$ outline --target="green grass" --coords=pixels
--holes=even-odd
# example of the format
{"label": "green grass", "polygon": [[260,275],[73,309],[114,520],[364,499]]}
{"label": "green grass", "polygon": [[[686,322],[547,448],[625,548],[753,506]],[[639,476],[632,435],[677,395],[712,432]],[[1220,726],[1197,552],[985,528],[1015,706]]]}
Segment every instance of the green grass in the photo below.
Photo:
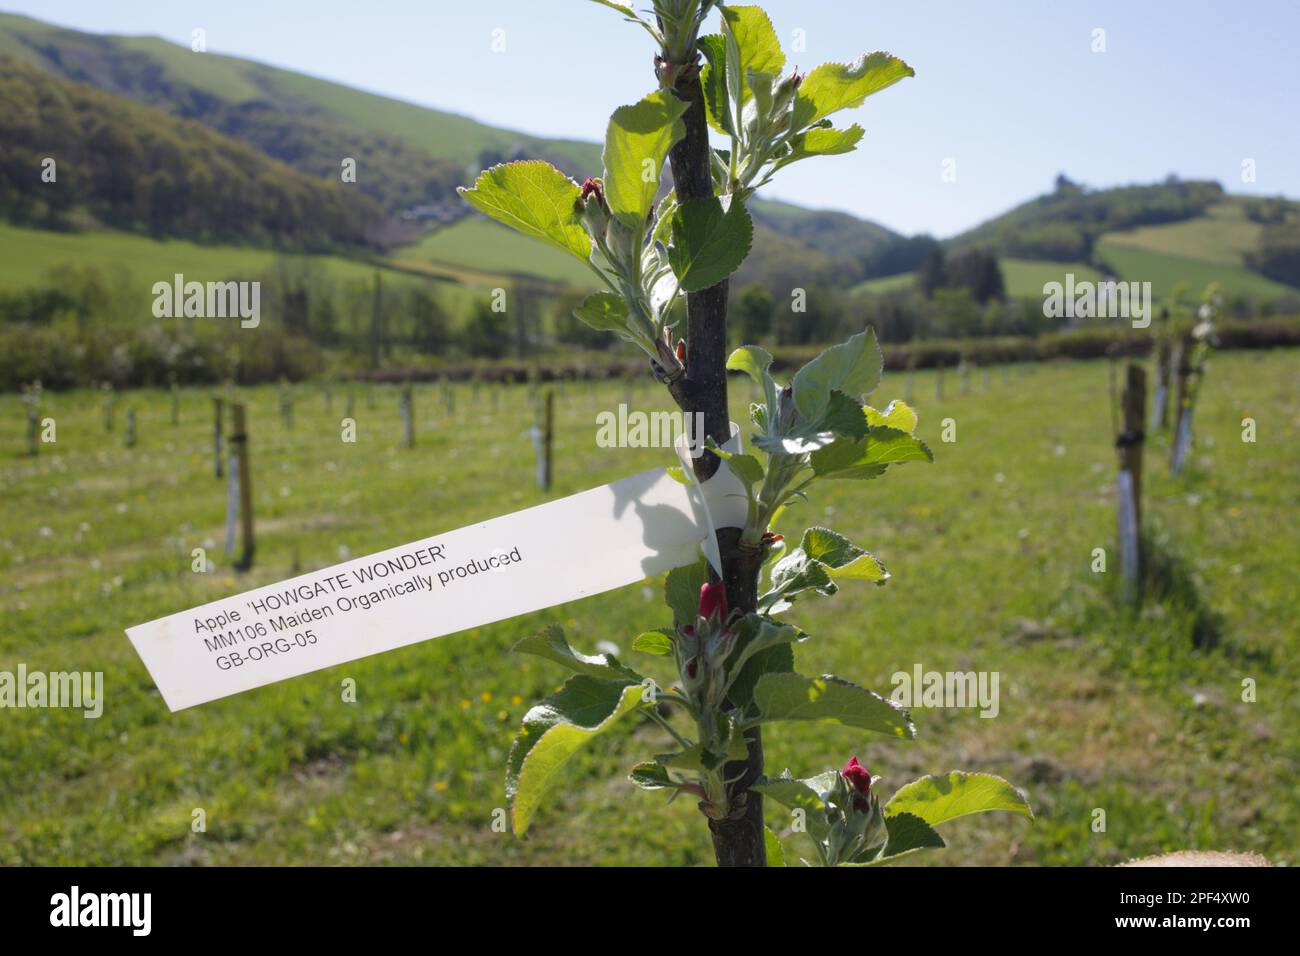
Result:
{"label": "green grass", "polygon": [[509,275],[525,275],[573,285],[582,288],[595,287],[597,281],[593,273],[580,262],[568,255],[479,216],[473,216],[437,230],[414,244],[394,252],[394,259],[423,261]]}
{"label": "green grass", "polygon": [[1100,280],[1100,274],[1093,268],[1083,263],[1059,262],[1005,258],[1000,260],[1006,291],[1009,296],[1016,297],[1043,298],[1043,286],[1050,282],[1064,283],[1066,274],[1073,273],[1076,282]]}
{"label": "green grass", "polygon": [[1239,294],[1265,298],[1296,295],[1296,290],[1268,279],[1239,265],[1211,262],[1120,243],[1109,235],[1097,244],[1098,254],[1117,271],[1120,279],[1128,281],[1148,281],[1152,283],[1152,295],[1157,300],[1167,300],[1179,284],[1187,284],[1189,295],[1197,296],[1212,282],[1219,282],[1227,294]]}
{"label": "green grass", "polygon": [[[274,387],[246,390],[259,541],[255,570],[236,575],[220,555],[225,486],[211,476],[209,395],[183,392],[181,425],[171,426],[165,393],[121,394],[116,432],[104,432],[95,393],[50,394],[42,411],[58,420],[58,445],[26,458],[18,397],[0,399],[0,670],[103,670],[108,701],[99,721],[61,710],[0,712],[0,863],[598,863],[701,864],[712,860],[705,824],[691,804],[633,790],[622,778],[632,763],[667,746],[661,730],[630,722],[573,760],[574,781],[541,811],[526,842],[491,830],[507,749],[526,707],[564,678],[553,664],[507,654],[512,642],[549,622],[562,622],[584,652],[607,639],[626,649],[635,633],[666,620],[655,581],[352,663],[169,715],[122,629],[218,597],[584,489],[668,460],[666,451],[597,448],[594,415],[626,399],[622,383],[568,386],[557,398],[556,486],[549,496],[535,490],[526,388],[460,389],[451,415],[432,386],[417,389],[418,446],[402,450],[395,391],[357,392],[358,444],[339,443],[340,389],[329,413],[319,387],[296,388],[296,431],[281,429]],[[915,710],[919,740],[905,745],[837,726],[783,725],[765,734],[769,769],[809,774],[857,755],[884,779],[885,792],[921,773],[959,768],[1001,773],[1025,789],[1039,820],[975,816],[943,827],[951,848],[916,863],[1103,863],[1174,848],[1254,850],[1295,865],[1300,824],[1292,810],[1300,670],[1294,490],[1300,482],[1295,353],[1233,353],[1214,357],[1197,412],[1198,445],[1183,479],[1170,479],[1163,435],[1148,444],[1146,515],[1185,564],[1198,601],[1223,621],[1217,649],[1193,651],[1185,602],[1154,603],[1133,617],[1115,610],[1112,577],[1089,572],[1092,548],[1114,548],[1113,472],[1104,363],[1047,365],[992,374],[989,388],[936,396],[933,376],[916,375],[914,402],[937,463],[906,465],[879,482],[833,484],[787,514],[782,532],[826,522],[877,553],[895,575],[885,588],[849,586],[836,598],[802,602],[791,616],[814,637],[798,650],[801,671],[840,674],[886,692],[897,670],[998,670],[1001,714],[990,721],[971,711]],[[139,446],[122,447],[122,419],[128,405],[140,409]],[[204,546],[220,567],[211,575],[191,573],[191,549]],[[664,405],[663,389],[643,381],[632,396],[642,407]],[[903,375],[887,376],[877,402],[905,394]],[[1259,422],[1259,443],[1240,442],[1240,420],[1249,414]],[[1258,681],[1258,704],[1240,702],[1242,678]],[[357,681],[357,704],[341,702],[342,679]],[[660,661],[623,655],[662,680]],[[737,382],[732,395],[737,420],[750,388]],[[191,812],[206,810],[207,833],[191,833]],[[957,443],[940,440],[943,419],[956,421]],[[1089,828],[1098,806],[1108,813],[1105,833]],[[768,823],[783,830],[790,819],[769,805]]]}
{"label": "green grass", "polygon": [[[52,266],[73,264],[97,267],[109,276],[122,275],[148,293],[155,281],[169,281],[179,272],[189,281],[212,281],[264,276],[284,254],[271,249],[247,246],[203,244],[177,239],[160,240],[109,230],[74,233],[40,230],[0,223],[0,290],[24,288],[45,283]],[[428,283],[445,307],[463,315],[471,301],[501,283],[501,278],[486,273],[453,271],[432,266],[424,277],[394,261],[395,268],[380,267],[385,282],[398,286],[418,282]],[[371,281],[377,267],[373,263],[336,255],[302,256],[321,268],[325,276],[339,282],[353,280]]]}
{"label": "green grass", "polygon": [[[1044,284],[1053,281],[1064,282],[1065,273],[1073,273],[1077,281],[1097,281],[1100,277],[1098,272],[1087,264],[1004,258],[999,260],[1007,296],[1041,298]],[[881,294],[905,289],[914,285],[916,280],[915,273],[911,272],[864,281],[852,289],[850,294]]]}
{"label": "green grass", "polygon": [[[109,43],[123,56],[147,57],[160,68],[162,78],[194,86],[204,92],[236,104],[267,99],[310,107],[351,128],[387,136],[428,150],[432,155],[468,164],[475,162],[484,149],[507,152],[521,144],[534,151],[539,148],[576,171],[599,172],[599,145],[580,141],[545,139],[487,125],[461,115],[441,111],[253,61],[209,52],[198,58],[185,46],[150,36],[95,36],[90,44]],[[90,36],[19,16],[0,14],[0,51],[29,60],[38,60],[20,40],[25,37],[42,44],[54,42],[80,50]]]}
{"label": "green grass", "polygon": [[872,295],[904,290],[915,285],[917,276],[912,272],[891,275],[867,280],[853,287],[850,291],[850,295],[859,295],[863,294]]}
{"label": "green grass", "polygon": [[1263,226],[1246,219],[1243,202],[1234,199],[1209,207],[1204,216],[1176,223],[1138,228],[1131,231],[1109,233],[1103,240],[1115,246],[1133,247],[1183,258],[1221,265],[1238,267],[1243,265],[1243,256],[1257,248]]}

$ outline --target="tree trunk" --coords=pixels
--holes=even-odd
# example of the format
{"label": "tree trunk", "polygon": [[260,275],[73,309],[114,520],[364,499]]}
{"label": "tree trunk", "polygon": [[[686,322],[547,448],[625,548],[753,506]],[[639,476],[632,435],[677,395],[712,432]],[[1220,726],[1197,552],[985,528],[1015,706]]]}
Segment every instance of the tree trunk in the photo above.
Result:
{"label": "tree trunk", "polygon": [[[726,373],[728,283],[724,281],[708,289],[687,295],[686,373],[669,387],[674,399],[685,413],[703,413],[704,432],[720,444],[730,439]],[[710,829],[718,866],[764,866],[766,862],[761,795],[747,788],[764,771],[761,732],[757,727],[746,734],[748,753],[745,760],[729,762],[724,769],[725,778],[740,777],[730,791],[737,813],[729,820],[710,820]],[[674,92],[690,105],[684,115],[685,135],[671,150],[669,159],[678,201],[714,195],[709,154],[708,131],[697,63],[682,72]],[[729,605],[748,613],[756,609],[758,573],[761,565],[761,550],[740,548],[740,529],[720,529],[718,539]],[[712,476],[718,467],[718,458],[707,452],[694,460],[695,473],[702,481]]]}

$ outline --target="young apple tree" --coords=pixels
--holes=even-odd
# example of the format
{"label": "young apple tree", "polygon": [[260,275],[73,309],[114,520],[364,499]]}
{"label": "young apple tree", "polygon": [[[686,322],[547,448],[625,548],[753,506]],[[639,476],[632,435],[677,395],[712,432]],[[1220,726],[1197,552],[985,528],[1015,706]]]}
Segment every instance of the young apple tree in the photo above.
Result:
{"label": "young apple tree", "polygon": [[[885,583],[890,575],[875,557],[829,528],[810,527],[791,548],[777,531],[789,507],[825,482],[875,480],[905,462],[932,461],[931,451],[915,434],[917,414],[898,400],[880,410],[864,403],[880,382],[883,356],[870,329],[826,350],[781,383],[771,373],[772,356],[752,344],[726,354],[728,279],[748,255],[754,229],[745,202],[791,163],[853,151],[865,134],[857,123],[837,126],[831,118],[914,73],[891,53],[875,52],[848,64],[826,63],[803,74],[789,71],[776,32],[763,9],[701,0],[654,0],[651,17],[618,3],[596,0],[643,28],[659,47],[653,60],[659,88],[611,115],[604,144],[602,175],[578,184],[544,161],[511,162],[486,169],[463,195],[478,211],[581,260],[601,286],[575,312],[588,325],[617,335],[646,353],[653,374],[685,413],[702,413],[709,451],[694,460],[695,480],[708,481],[723,460],[747,491],[745,527],[717,529],[721,581],[704,561],[668,574],[664,592],[673,621],[635,637],[632,649],[673,662],[677,680],[663,689],[611,655],[588,656],[573,649],[558,626],[519,643],[514,650],[544,657],[575,672],[563,687],[528,711],[507,762],[506,783],[515,833],[523,834],[570,755],[622,717],[635,712],[662,726],[679,748],[633,766],[629,779],[642,788],[692,796],[707,819],[719,865],[761,865],[784,859],[780,843],[764,824],[762,795],[788,806],[813,843],[813,860],[826,865],[878,863],[944,843],[933,827],[956,816],[993,809],[1033,815],[1016,790],[997,776],[956,772],[908,783],[882,803],[873,775],[853,757],[844,768],[802,779],[764,774],[762,730],[781,721],[826,721],[903,740],[915,736],[904,708],[846,679],[796,673],[793,651],[811,637],[786,617],[798,602],[833,595],[847,582]],[[728,370],[751,376],[764,398],[751,406],[753,452],[723,451],[732,436],[727,401]],[[670,166],[673,189],[659,196],[663,164]],[[717,15],[718,32],[701,34],[708,16]]]}

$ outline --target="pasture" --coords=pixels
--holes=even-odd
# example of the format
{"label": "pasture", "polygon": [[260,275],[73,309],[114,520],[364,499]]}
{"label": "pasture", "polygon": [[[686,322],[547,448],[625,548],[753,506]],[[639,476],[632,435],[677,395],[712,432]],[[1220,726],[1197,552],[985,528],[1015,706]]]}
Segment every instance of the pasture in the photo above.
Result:
{"label": "pasture", "polygon": [[[635,634],[668,621],[656,581],[300,677],[176,714],[168,713],[122,629],[221,596],[555,498],[669,461],[668,450],[598,448],[595,415],[628,400],[644,410],[668,406],[663,390],[648,381],[565,384],[556,397],[555,485],[545,496],[533,485],[532,410],[527,386],[455,386],[453,409],[438,385],[415,386],[416,447],[402,448],[396,388],[353,386],[358,442],[339,441],[347,387],[296,386],[293,430],[281,424],[275,387],[236,390],[248,407],[258,546],[253,570],[239,575],[222,554],[225,484],[212,475],[210,392],[182,391],[180,424],[172,425],[167,392],[119,393],[114,431],[104,429],[98,392],[46,394],[41,413],[57,420],[57,442],[29,458],[19,396],[0,398],[0,670],[103,670],[106,707],[97,721],[67,710],[0,711],[0,864],[711,863],[713,853],[697,810],[630,787],[619,772],[669,740],[655,725],[629,723],[575,758],[582,782],[545,806],[525,842],[491,829],[493,810],[503,805],[503,761],[526,707],[565,677],[553,664],[508,654],[511,643],[553,621],[586,653],[605,640],[659,680],[668,670],[628,648]],[[972,710],[914,709],[919,739],[908,745],[829,725],[783,725],[765,735],[768,773],[812,774],[856,754],[892,788],[918,774],[957,768],[1000,773],[1024,790],[1039,819],[966,818],[946,827],[950,849],[915,864],[1104,864],[1175,848],[1256,850],[1278,863],[1299,863],[1300,823],[1290,809],[1300,731],[1299,539],[1292,525],[1300,474],[1300,365],[1294,352],[1216,354],[1197,409],[1197,447],[1182,478],[1169,478],[1165,436],[1147,440],[1146,522],[1172,584],[1134,613],[1119,606],[1112,449],[1105,361],[994,369],[986,389],[975,375],[966,394],[950,373],[940,400],[932,374],[916,374],[913,401],[936,463],[907,465],[887,481],[822,488],[785,519],[787,535],[822,518],[882,559],[894,576],[884,588],[797,606],[790,616],[813,636],[797,653],[804,673],[844,673],[887,695],[895,671],[998,671],[1001,705],[991,720]],[[888,373],[872,404],[905,397],[905,375]],[[732,380],[733,418],[746,424],[747,382]],[[194,574],[191,550],[203,546],[217,569]],[[125,413],[138,411],[138,443],[125,447]],[[1112,555],[1108,574],[1089,569],[1095,547]],[[1258,442],[1241,442],[1241,419],[1258,421]],[[769,802],[768,823],[780,832],[790,821]],[[357,702],[342,701],[342,679],[356,680]],[[1256,681],[1257,702],[1242,702],[1242,679]],[[193,809],[205,810],[207,832],[191,832]],[[955,421],[956,442],[941,441],[942,420]]]}

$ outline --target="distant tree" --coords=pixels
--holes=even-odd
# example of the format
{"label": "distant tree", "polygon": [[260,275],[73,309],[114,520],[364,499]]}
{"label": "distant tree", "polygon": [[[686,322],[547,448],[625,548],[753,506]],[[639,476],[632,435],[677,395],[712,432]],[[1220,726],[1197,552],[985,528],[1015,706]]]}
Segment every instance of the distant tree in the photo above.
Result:
{"label": "distant tree", "polygon": [[410,291],[406,305],[411,320],[413,344],[418,351],[427,354],[442,354],[446,351],[448,344],[450,325],[446,311],[432,293],[422,288],[415,288]]}
{"label": "distant tree", "polygon": [[775,302],[771,294],[760,284],[755,283],[746,287],[739,296],[732,312],[732,316],[737,332],[739,342],[756,343],[766,338],[771,331]]}
{"label": "distant tree", "polygon": [[969,290],[976,302],[982,305],[992,300],[1003,298],[1005,293],[1004,279],[995,253],[988,249],[975,248],[956,255],[948,260],[946,268],[946,286],[950,288],[964,288]]}
{"label": "distant tree", "polygon": [[928,298],[933,297],[935,291],[947,286],[947,275],[946,260],[942,247],[936,245],[926,255],[917,271],[917,284],[922,293]]}
{"label": "distant tree", "polygon": [[487,300],[479,300],[473,306],[463,331],[462,342],[465,350],[470,356],[496,359],[506,356],[510,343],[510,331],[505,313],[495,312]]}
{"label": "distant tree", "polygon": [[882,244],[862,259],[864,278],[873,278],[900,274],[916,270],[930,253],[940,245],[933,236],[923,234],[910,237],[901,237]]}
{"label": "distant tree", "polygon": [[1078,193],[1082,191],[1080,186],[1068,178],[1063,171],[1056,176],[1054,184],[1055,192],[1059,194],[1066,193]]}

